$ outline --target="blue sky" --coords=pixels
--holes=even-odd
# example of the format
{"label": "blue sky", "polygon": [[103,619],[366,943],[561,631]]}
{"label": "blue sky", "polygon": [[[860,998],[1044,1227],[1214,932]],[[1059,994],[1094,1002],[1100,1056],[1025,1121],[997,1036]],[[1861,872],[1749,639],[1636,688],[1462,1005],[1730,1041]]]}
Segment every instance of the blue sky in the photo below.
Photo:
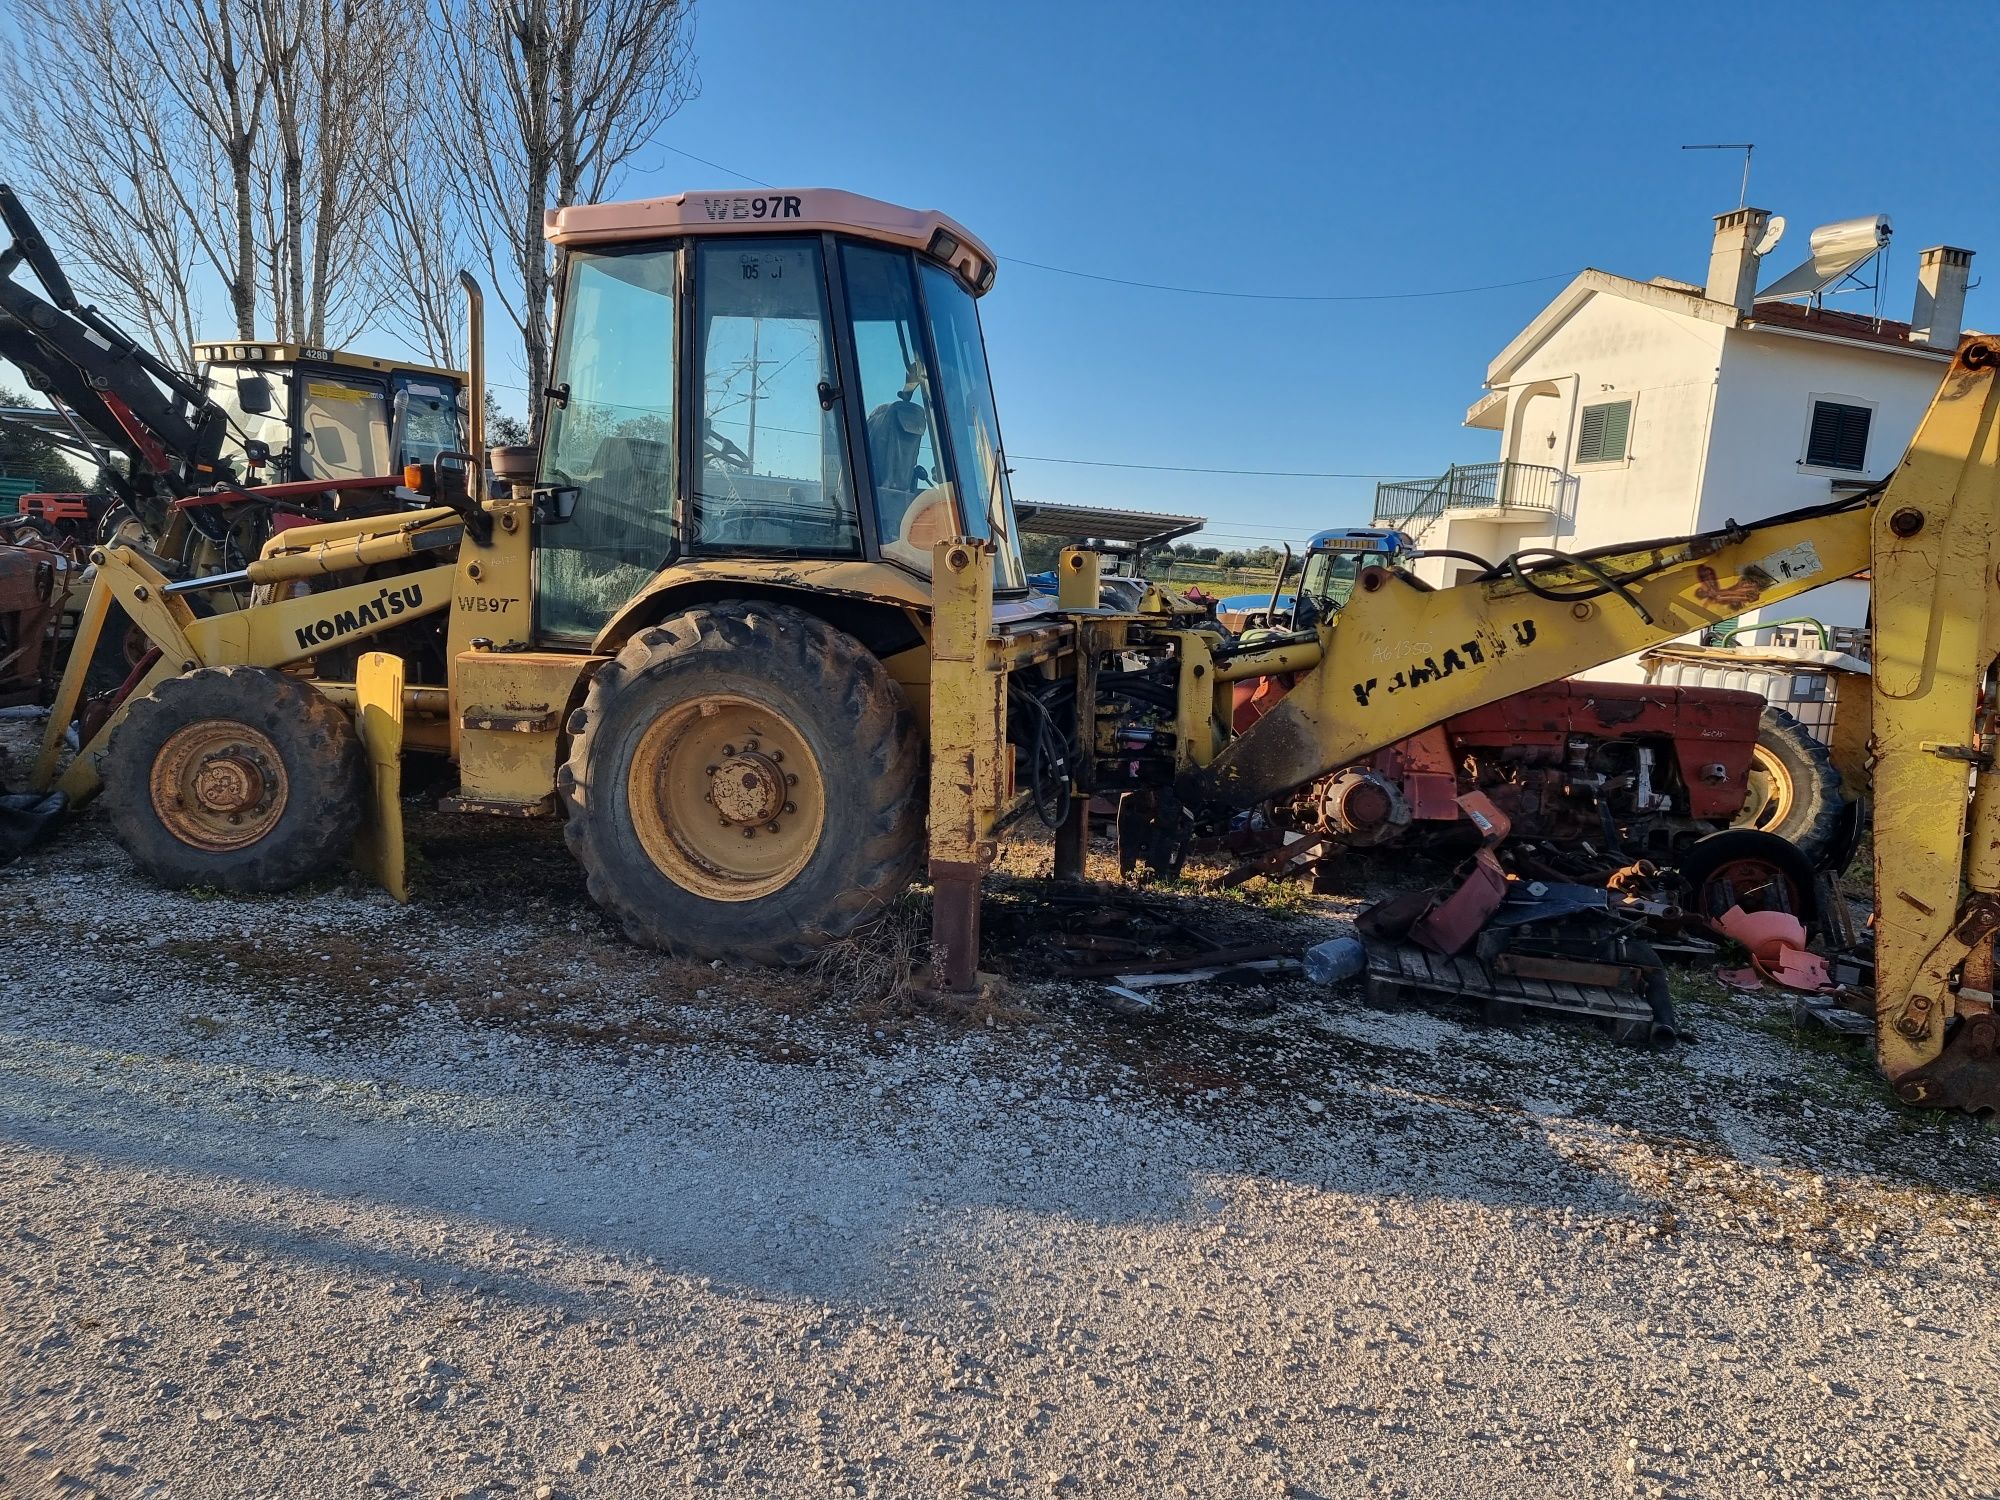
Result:
{"label": "blue sky", "polygon": [[[1373,482],[1178,474],[1046,464],[1027,455],[1234,468],[1414,474],[1494,456],[1494,435],[1459,427],[1490,357],[1581,266],[1702,279],[1713,214],[1737,206],[1740,156],[1679,151],[1684,142],[1755,141],[1751,201],[1789,216],[1783,263],[1817,222],[1884,211],[1895,220],[1883,312],[1907,318],[1918,248],[1941,241],[1973,247],[2000,268],[2000,212],[1975,117],[1952,120],[1955,86],[2000,58],[2000,13],[1988,6],[1694,3],[1628,6],[1525,4],[1167,6],[1135,3],[864,7],[786,2],[700,10],[701,95],[662,134],[663,143],[772,184],[836,185],[955,215],[1005,255],[1140,280],[1241,291],[1324,295],[1419,291],[1555,276],[1539,285],[1436,299],[1310,304],[1193,297],[1101,284],[1005,263],[983,310],[1017,496],[1207,513],[1220,533],[1297,538],[1317,525],[1366,523]],[[731,183],[727,175],[659,148],[629,184],[634,194]],[[1991,292],[1973,291],[1968,318],[1993,320]]]}
{"label": "blue sky", "polygon": [[[1879,211],[1895,219],[1882,311],[1907,317],[1918,248],[1943,241],[1983,251],[1973,270],[2000,269],[2000,214],[1973,94],[2000,54],[2000,7],[1816,3],[1266,5],[1053,4],[860,6],[811,0],[700,0],[700,92],[643,156],[619,196],[733,185],[837,186],[953,214],[1006,256],[1138,280],[1250,293],[1357,297],[1551,278],[1502,290],[1436,298],[1310,303],[1179,295],[1082,280],[1005,261],[983,309],[1017,497],[1206,513],[1219,541],[1296,539],[1318,526],[1366,523],[1373,480],[1255,478],[1046,463],[1046,457],[1199,467],[1415,475],[1494,456],[1494,435],[1459,427],[1489,359],[1578,268],[1702,279],[1712,214],[1737,206],[1739,156],[1680,151],[1684,142],[1755,141],[1750,201],[1787,215],[1792,229],[1773,260],[1789,267],[1815,223]],[[1993,292],[1974,290],[1968,321],[1995,322]],[[1869,311],[1865,295],[1833,304]]]}

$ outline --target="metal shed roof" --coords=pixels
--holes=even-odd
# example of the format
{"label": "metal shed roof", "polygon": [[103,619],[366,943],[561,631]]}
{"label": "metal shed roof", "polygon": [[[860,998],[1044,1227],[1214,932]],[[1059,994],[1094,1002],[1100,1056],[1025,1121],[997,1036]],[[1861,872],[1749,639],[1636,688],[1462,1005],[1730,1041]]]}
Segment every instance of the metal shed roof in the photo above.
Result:
{"label": "metal shed roof", "polygon": [[1074,540],[1094,540],[1123,543],[1133,547],[1157,546],[1197,531],[1207,523],[1204,517],[1047,503],[1018,503],[1017,518],[1021,531]]}

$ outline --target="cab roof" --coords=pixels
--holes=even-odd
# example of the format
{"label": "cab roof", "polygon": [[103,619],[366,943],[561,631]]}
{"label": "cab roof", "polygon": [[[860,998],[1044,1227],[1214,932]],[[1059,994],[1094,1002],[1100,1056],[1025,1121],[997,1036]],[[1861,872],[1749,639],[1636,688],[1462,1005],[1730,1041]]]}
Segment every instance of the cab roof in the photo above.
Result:
{"label": "cab roof", "polygon": [[408,360],[380,358],[331,348],[252,339],[203,341],[192,346],[197,361],[277,366],[305,364],[328,365],[381,374],[394,373],[432,376],[451,380],[463,387],[469,379],[464,372],[440,368]]}
{"label": "cab roof", "polygon": [[998,262],[990,249],[961,225],[938,211],[910,209],[842,190],[824,188],[772,189],[745,191],[689,191],[669,196],[607,204],[567,206],[545,212],[543,233],[554,244],[565,247],[688,236],[812,232],[844,233],[915,249],[951,266],[980,294],[991,287]]}
{"label": "cab roof", "polygon": [[1399,530],[1380,528],[1337,528],[1314,533],[1307,542],[1307,552],[1326,550],[1353,551],[1389,551],[1412,550],[1414,545],[1410,537]]}

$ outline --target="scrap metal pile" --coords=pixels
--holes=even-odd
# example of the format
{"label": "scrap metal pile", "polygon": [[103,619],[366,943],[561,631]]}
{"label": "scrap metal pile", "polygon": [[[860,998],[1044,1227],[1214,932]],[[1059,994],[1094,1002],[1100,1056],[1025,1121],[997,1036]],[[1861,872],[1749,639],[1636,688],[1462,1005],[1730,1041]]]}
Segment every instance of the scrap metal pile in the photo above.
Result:
{"label": "scrap metal pile", "polygon": [[[1600,1020],[1622,1042],[1668,1047],[1682,1034],[1665,972],[1669,959],[1712,963],[1739,943],[1751,956],[1752,968],[1727,977],[1748,989],[1767,981],[1803,995],[1813,1013],[1837,1030],[1868,1029],[1852,1009],[1866,1010],[1866,945],[1828,871],[1814,871],[1794,847],[1770,833],[1734,829],[1696,842],[1679,866],[1636,860],[1586,882],[1549,877],[1548,849],[1532,841],[1512,845],[1508,817],[1478,792],[1462,798],[1467,815],[1483,832],[1482,845],[1447,884],[1394,896],[1364,911],[1356,926],[1368,942],[1368,986],[1376,998],[1453,996],[1475,1000],[1496,1020],[1537,1010]],[[1842,959],[1844,984],[1836,984],[1829,959],[1808,949],[1809,935]],[[1565,868],[1588,864],[1595,850],[1568,849]]]}

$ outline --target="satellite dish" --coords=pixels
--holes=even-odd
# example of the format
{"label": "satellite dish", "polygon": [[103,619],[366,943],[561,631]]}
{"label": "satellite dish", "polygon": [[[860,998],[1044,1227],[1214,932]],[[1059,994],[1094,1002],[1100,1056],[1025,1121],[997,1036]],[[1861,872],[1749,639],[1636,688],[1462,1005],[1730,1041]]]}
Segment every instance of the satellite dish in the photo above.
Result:
{"label": "satellite dish", "polygon": [[1782,215],[1774,215],[1769,219],[1765,232],[1754,248],[1753,254],[1761,258],[1775,248],[1780,241],[1786,228],[1786,218]]}

